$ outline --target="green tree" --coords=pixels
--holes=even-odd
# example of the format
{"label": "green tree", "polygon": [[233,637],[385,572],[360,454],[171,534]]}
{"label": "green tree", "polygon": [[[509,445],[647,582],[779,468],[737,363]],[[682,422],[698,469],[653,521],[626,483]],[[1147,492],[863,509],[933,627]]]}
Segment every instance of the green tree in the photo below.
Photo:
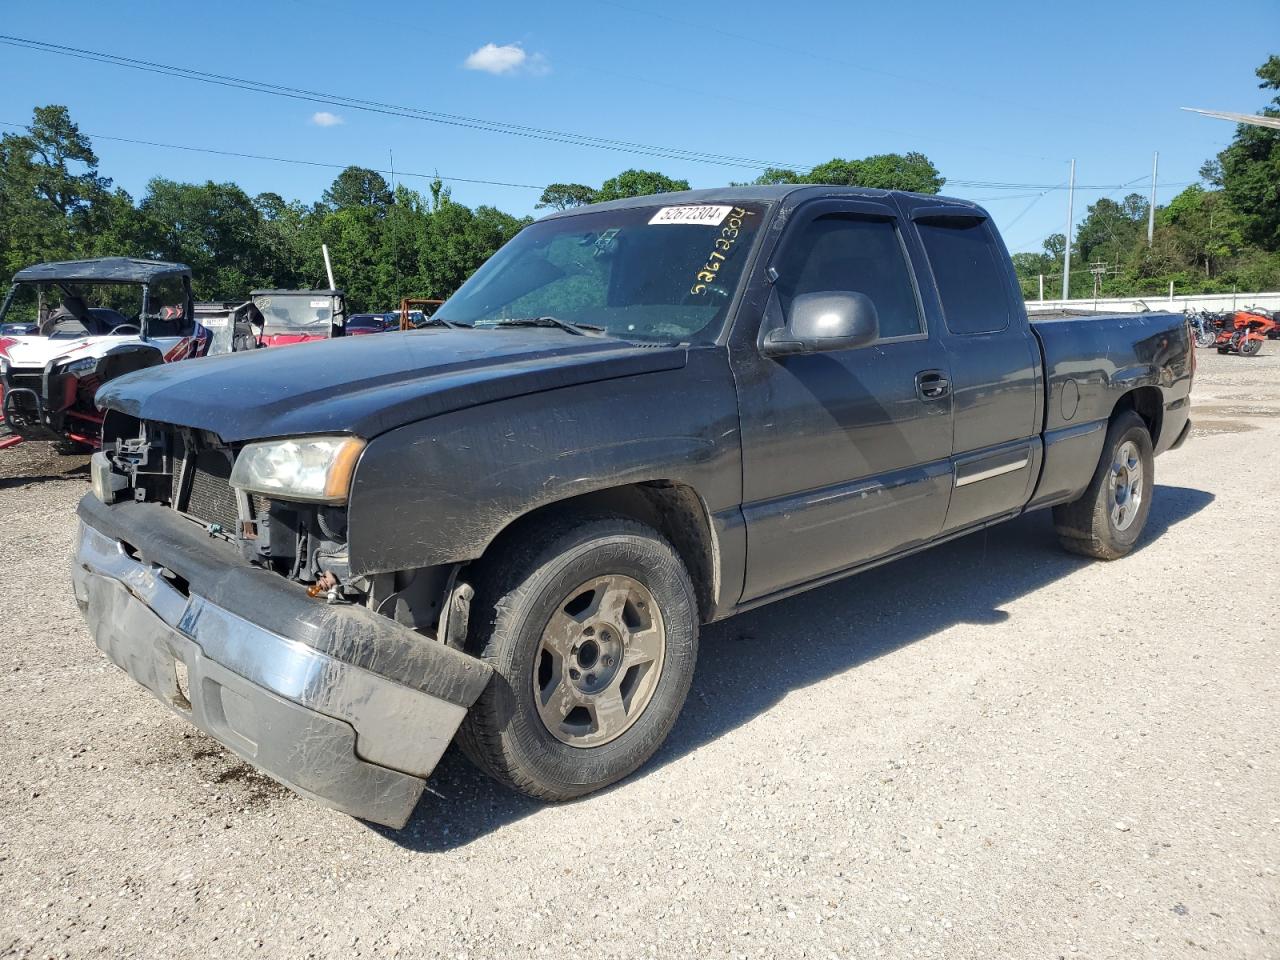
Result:
{"label": "green tree", "polygon": [[110,199],[110,179],[98,175],[98,160],[87,137],[81,133],[64,105],[36,107],[27,133],[0,136],[0,258],[7,273],[33,262],[79,255],[93,229],[95,205]]}
{"label": "green tree", "polygon": [[575,183],[554,183],[547,186],[540,195],[539,202],[535,205],[537,209],[550,208],[560,211],[574,207],[595,202],[596,198],[596,191],[586,185]]}
{"label": "green tree", "polygon": [[393,196],[390,186],[382,175],[376,171],[358,166],[347,166],[323,194],[322,201],[334,210],[357,208],[370,208],[380,215],[384,214],[393,202]]}
{"label": "green tree", "polygon": [[691,188],[688,181],[670,178],[658,172],[633,169],[629,169],[604,182],[594,196],[595,202],[624,198],[687,190]]}
{"label": "green tree", "polygon": [[754,182],[758,184],[798,184],[803,183],[903,190],[934,195],[940,191],[945,181],[931,161],[921,152],[909,152],[905,154],[882,154],[859,159],[834,158],[802,174],[786,168],[768,168]]}
{"label": "green tree", "polygon": [[242,297],[253,287],[264,286],[271,276],[266,268],[271,258],[264,248],[260,213],[253,201],[241,188],[232,183],[185,184],[162,178],[154,178],[148,185],[148,191],[139,207],[144,221],[142,231],[148,252],[160,258],[186,263],[192,268],[194,286],[199,297],[207,299],[233,299]]}
{"label": "green tree", "polygon": [[1220,270],[1222,264],[1244,248],[1243,219],[1227,200],[1222,191],[1208,191],[1198,185],[1192,185],[1181,192],[1164,208],[1159,211],[1157,219],[1160,226],[1170,228],[1169,237],[1183,256],[1177,259],[1188,260],[1203,268],[1205,277],[1211,277]]}
{"label": "green tree", "polygon": [[[1280,130],[1243,124],[1238,126],[1232,143],[1218,155],[1222,187],[1232,206],[1244,216],[1243,228],[1246,236],[1267,251],[1280,250]],[[1272,55],[1256,72],[1262,89],[1280,90],[1280,56]],[[1280,117],[1280,95],[1276,95],[1262,112],[1265,116]]]}
{"label": "green tree", "polygon": [[310,287],[323,273],[318,247],[313,258],[311,248],[318,246],[318,240],[314,237],[316,216],[302,203],[285,201],[278,193],[266,192],[253,198],[253,204],[259,215],[257,230],[257,246],[266,258],[262,271],[273,287],[288,289]]}
{"label": "green tree", "polygon": [[475,270],[528,222],[511,216],[488,206],[481,206],[473,210],[452,200],[447,190],[437,191],[422,234],[419,250],[419,280],[424,296],[444,298],[452,294]]}
{"label": "green tree", "polygon": [[1140,195],[1132,194],[1119,203],[1105,196],[1088,207],[1085,218],[1076,229],[1075,248],[1079,255],[1079,263],[1082,268],[1096,260],[1103,260],[1113,265],[1119,264],[1130,252],[1140,236],[1144,236],[1149,204]]}
{"label": "green tree", "polygon": [[797,184],[807,182],[801,174],[792,169],[769,167],[753,182],[758,185],[785,184]]}
{"label": "green tree", "polygon": [[408,296],[422,297],[427,295],[419,270],[421,244],[428,218],[425,201],[420,194],[402,185],[396,188],[394,202],[383,225],[377,270],[377,304],[371,304],[370,309],[397,308],[401,298]]}

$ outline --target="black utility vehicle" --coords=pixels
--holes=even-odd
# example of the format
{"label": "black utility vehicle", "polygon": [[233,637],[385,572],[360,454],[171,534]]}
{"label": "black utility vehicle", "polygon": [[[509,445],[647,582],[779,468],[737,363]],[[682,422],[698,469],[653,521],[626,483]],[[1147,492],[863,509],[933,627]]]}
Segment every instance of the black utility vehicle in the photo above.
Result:
{"label": "black utility vehicle", "polygon": [[1091,557],[1120,558],[1138,542],[1152,502],[1154,456],[1186,438],[1194,353],[1182,315],[1146,313],[1029,323],[1005,248],[983,209],[963,201],[861,189],[781,186],[698,191],[618,201],[559,213],[525,228],[437,311],[435,328],[165,367],[113,381],[103,390],[106,447],[93,461],[94,492],[83,500],[74,590],[102,650],[179,713],[261,769],[305,795],[370,820],[402,825],[455,731],[469,757],[507,786],[555,801],[597,790],[638,768],[671,730],[693,678],[699,626],[1041,507],[1052,507],[1063,545]]}

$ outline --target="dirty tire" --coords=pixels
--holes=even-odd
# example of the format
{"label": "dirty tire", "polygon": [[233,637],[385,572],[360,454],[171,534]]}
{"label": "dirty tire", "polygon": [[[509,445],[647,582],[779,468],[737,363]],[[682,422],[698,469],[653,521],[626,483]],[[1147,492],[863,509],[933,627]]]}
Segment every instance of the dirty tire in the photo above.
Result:
{"label": "dirty tire", "polygon": [[[1088,487],[1078,500],[1053,508],[1054,525],[1062,546],[1068,551],[1099,559],[1112,560],[1122,557],[1131,551],[1140,537],[1150,511],[1154,482],[1154,457],[1151,436],[1144,421],[1134,411],[1125,411],[1114,418],[1109,427],[1098,466]],[[1117,454],[1131,444],[1141,468],[1140,500],[1135,515],[1120,529],[1113,518],[1115,503],[1110,480]]]}
{"label": "dirty tire", "polygon": [[[681,710],[692,680],[697,654],[698,614],[695,593],[684,564],[669,543],[652,528],[628,518],[610,516],[561,520],[525,529],[477,572],[467,648],[492,666],[495,676],[469,712],[459,731],[458,744],[473,763],[503,784],[529,796],[548,801],[565,801],[598,790],[628,775],[646,761],[664,741]],[[660,672],[644,706],[622,733],[596,746],[575,746],[553,735],[538,711],[535,680],[546,628],[569,592],[594,577],[620,576],[642,584],[659,608],[664,631]]]}

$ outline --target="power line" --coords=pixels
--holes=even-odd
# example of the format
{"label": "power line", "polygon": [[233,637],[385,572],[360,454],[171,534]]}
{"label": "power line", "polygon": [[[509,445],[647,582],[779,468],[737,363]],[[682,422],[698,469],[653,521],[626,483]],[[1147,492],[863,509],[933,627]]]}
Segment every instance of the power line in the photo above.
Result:
{"label": "power line", "polygon": [[[920,74],[899,73],[869,66],[864,63],[831,56],[809,48],[790,46],[780,42],[775,30],[755,35],[730,31],[710,23],[699,23],[699,30],[714,33],[765,48],[774,54],[781,52],[812,60],[817,60],[927,88],[930,92],[931,101],[935,98],[938,82]],[[1041,106],[1010,100],[948,83],[948,92],[971,98],[1012,107],[1038,114],[1044,113]],[[614,0],[596,0],[629,13],[660,19],[687,27],[687,19],[633,6]],[[1082,114],[1069,112],[1065,115],[1078,117],[1083,120],[1093,119]]]}
{"label": "power line", "polygon": [[670,159],[756,169],[803,166],[784,161],[769,161],[673,147],[619,140],[453,114],[335,94],[206,72],[124,56],[0,34],[0,44],[156,74],[302,101],[507,135]]}
{"label": "power line", "polygon": [[[456,176],[433,173],[422,173],[373,167],[366,167],[362,164],[335,163],[259,154],[183,144],[176,144],[83,131],[84,135],[96,139],[136,145],[229,157],[341,170],[351,166],[360,166],[378,173],[393,176],[497,186],[524,189],[543,190],[542,186],[532,184]],[[1060,183],[1056,186],[1048,186],[1041,193],[978,198],[973,202],[989,202],[1024,198],[1029,196],[1042,197],[1046,191],[1062,187]],[[31,131],[31,125],[10,121],[0,121],[0,125]],[[991,187],[995,184],[983,184],[979,181],[949,181],[948,185],[964,185],[968,183]],[[1117,189],[1128,184],[1117,187],[1095,187],[1090,189]]]}
{"label": "power line", "polygon": [[[507,135],[669,159],[754,169],[777,167],[808,171],[813,167],[781,161],[769,161],[591,136],[440,112],[205,72],[123,56],[0,34],[0,44],[156,74],[308,102]],[[948,181],[948,186],[972,188],[1029,190],[1058,189],[1046,184],[1020,183],[961,179]],[[1118,190],[1117,185],[1078,185],[1077,189]],[[256,159],[281,160],[269,157],[262,158],[245,155]],[[229,155],[237,155],[231,151],[220,151]]]}
{"label": "power line", "polygon": [[[84,135],[95,139],[106,140],[130,144],[247,159],[259,160],[324,168],[345,169],[349,166],[364,166],[355,164],[343,164],[238,152],[213,148],[174,144],[138,139],[84,132]],[[542,190],[541,186],[521,183],[411,172],[364,167],[380,174],[390,174],[394,177],[408,177],[499,186],[516,188]],[[4,121],[0,121],[0,125],[31,130],[30,125]]]}

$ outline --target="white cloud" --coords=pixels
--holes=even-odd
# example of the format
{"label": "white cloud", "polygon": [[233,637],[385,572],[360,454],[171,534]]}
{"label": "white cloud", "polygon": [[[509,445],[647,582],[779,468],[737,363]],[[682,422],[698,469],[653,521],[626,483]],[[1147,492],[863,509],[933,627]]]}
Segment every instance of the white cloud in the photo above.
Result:
{"label": "white cloud", "polygon": [[311,118],[311,123],[318,126],[325,127],[329,127],[343,124],[345,121],[341,116],[327,111],[320,111],[313,114]]}
{"label": "white cloud", "polygon": [[544,75],[550,71],[550,66],[545,56],[539,53],[529,54],[517,43],[501,45],[487,43],[470,54],[462,64],[466,69],[483,71],[496,75],[506,75],[519,72],[535,75]]}

